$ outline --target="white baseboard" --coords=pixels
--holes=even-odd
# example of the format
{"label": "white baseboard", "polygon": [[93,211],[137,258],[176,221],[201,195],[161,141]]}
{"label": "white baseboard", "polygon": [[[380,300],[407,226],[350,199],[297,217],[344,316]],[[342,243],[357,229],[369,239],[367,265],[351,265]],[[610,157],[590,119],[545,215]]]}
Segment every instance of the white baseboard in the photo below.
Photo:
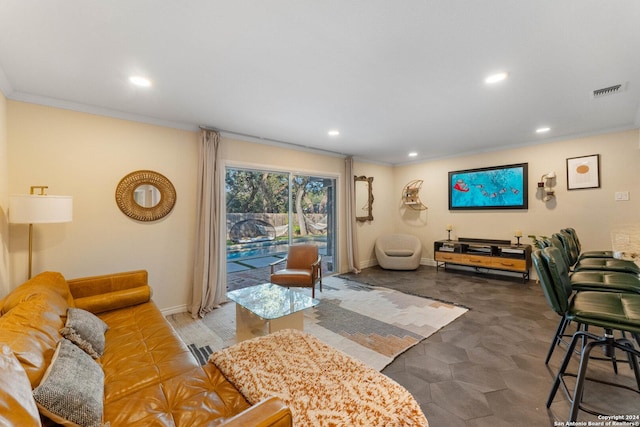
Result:
{"label": "white baseboard", "polygon": [[434,260],[430,258],[421,258],[420,263],[422,265],[432,266],[434,267],[437,265],[435,261],[436,260]]}
{"label": "white baseboard", "polygon": [[161,309],[162,316],[166,316],[180,313],[187,312],[187,306],[188,305],[185,304],[177,306]]}
{"label": "white baseboard", "polygon": [[379,264],[375,258],[374,259],[370,259],[365,261],[360,261],[360,268],[362,269],[374,266]]}

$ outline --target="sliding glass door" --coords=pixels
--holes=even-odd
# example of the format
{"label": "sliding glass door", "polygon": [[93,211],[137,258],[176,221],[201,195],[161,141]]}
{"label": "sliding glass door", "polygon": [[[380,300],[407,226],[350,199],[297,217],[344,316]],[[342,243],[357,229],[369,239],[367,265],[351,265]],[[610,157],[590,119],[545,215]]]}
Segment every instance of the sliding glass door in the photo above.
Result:
{"label": "sliding glass door", "polygon": [[[227,269],[229,275],[240,272],[248,279],[253,273],[264,281],[264,272],[252,271],[268,268],[268,264],[286,256],[288,245],[309,242],[318,245],[323,258],[323,273],[333,273],[336,256],[336,214],[335,210],[336,190],[336,178],[296,174],[285,171],[260,170],[232,167],[228,167],[226,171]],[[247,286],[252,282],[247,279]]]}
{"label": "sliding glass door", "polygon": [[336,213],[335,209],[336,189],[336,178],[329,178],[313,176],[293,175],[291,188],[292,200],[291,211],[293,218],[291,222],[294,226],[291,242],[313,242],[318,245],[323,256],[323,272],[334,272],[336,233]]}

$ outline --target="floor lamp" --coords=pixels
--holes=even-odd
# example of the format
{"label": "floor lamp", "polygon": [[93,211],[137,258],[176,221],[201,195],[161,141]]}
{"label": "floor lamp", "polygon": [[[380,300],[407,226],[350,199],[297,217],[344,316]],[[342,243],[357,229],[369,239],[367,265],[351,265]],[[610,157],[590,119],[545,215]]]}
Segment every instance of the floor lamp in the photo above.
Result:
{"label": "floor lamp", "polygon": [[[31,186],[29,195],[16,195],[10,196],[9,205],[9,222],[17,224],[29,224],[29,261],[28,278],[32,277],[33,224],[50,223],[63,223],[72,221],[72,196],[67,196],[47,195],[45,192],[48,186]],[[34,194],[36,189],[39,189],[39,194]]]}

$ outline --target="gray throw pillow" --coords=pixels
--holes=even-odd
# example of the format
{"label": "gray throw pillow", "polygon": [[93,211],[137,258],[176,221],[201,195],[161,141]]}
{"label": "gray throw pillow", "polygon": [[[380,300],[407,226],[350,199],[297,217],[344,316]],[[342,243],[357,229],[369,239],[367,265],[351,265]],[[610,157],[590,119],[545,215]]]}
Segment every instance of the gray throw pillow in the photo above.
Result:
{"label": "gray throw pillow", "polygon": [[104,335],[108,327],[104,322],[93,314],[85,310],[76,308],[69,308],[67,312],[67,320],[65,326],[59,331],[64,337],[71,341],[95,359],[101,357],[104,352],[105,344],[105,339]]}
{"label": "gray throw pillow", "polygon": [[52,361],[39,385],[32,391],[40,412],[55,422],[66,425],[73,423],[82,426],[92,427],[101,425],[103,413],[104,374],[99,364],[83,351],[64,337],[59,343],[54,354]]}

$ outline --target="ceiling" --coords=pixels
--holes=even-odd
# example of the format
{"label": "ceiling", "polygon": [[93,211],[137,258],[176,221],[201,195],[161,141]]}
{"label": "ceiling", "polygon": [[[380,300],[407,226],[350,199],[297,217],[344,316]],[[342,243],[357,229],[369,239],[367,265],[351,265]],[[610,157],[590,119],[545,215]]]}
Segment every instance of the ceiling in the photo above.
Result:
{"label": "ceiling", "polygon": [[[187,129],[206,126],[222,130],[224,135],[279,144],[289,144],[353,156],[360,160],[390,164],[400,164],[640,127],[640,1],[634,0],[452,0],[444,1],[428,0],[186,0],[0,0],[0,89],[8,98]],[[621,92],[593,99],[592,90],[622,84]],[[488,74],[505,70],[509,78],[492,86],[484,83]],[[153,82],[150,88],[135,87],[128,80],[133,74],[147,77]],[[551,127],[547,133],[537,134],[537,127]],[[326,132],[338,129],[341,135],[331,137]]]}

